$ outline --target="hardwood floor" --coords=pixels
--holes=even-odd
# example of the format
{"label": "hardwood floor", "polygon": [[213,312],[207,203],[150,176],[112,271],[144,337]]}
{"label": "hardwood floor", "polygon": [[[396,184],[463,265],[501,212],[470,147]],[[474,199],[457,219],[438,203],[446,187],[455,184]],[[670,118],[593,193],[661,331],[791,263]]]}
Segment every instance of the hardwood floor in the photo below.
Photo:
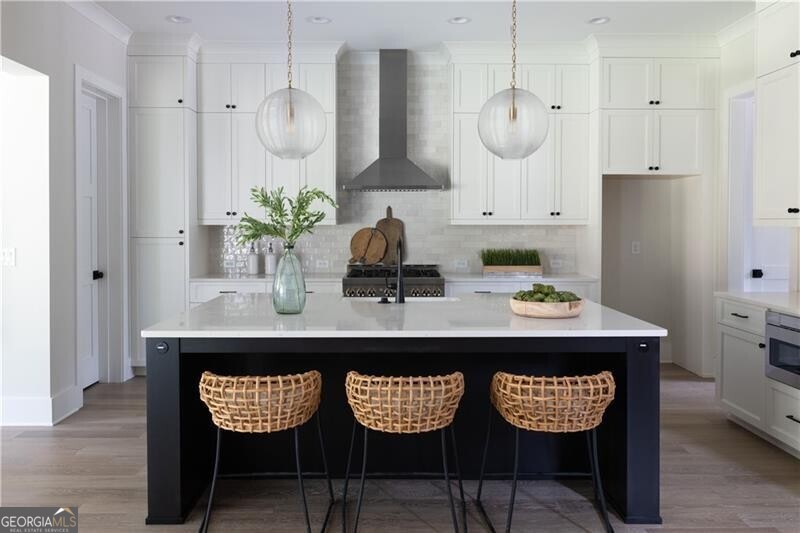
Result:
{"label": "hardwood floor", "polygon": [[[626,526],[612,517],[615,530],[632,532],[667,531],[696,532],[702,531],[800,533],[800,461],[726,420],[715,406],[713,382],[697,378],[673,365],[662,367],[662,515],[665,523],[660,526]],[[0,458],[0,503],[4,506],[79,506],[80,532],[138,531],[151,533],[162,532],[197,531],[201,516],[198,508],[183,526],[144,526],[146,509],[145,434],[145,378],[137,378],[125,384],[97,385],[86,391],[84,408],[54,428],[2,428]],[[366,532],[404,533],[452,531],[443,482],[417,481],[370,481],[359,530]],[[211,530],[289,532],[302,531],[302,518],[294,481],[220,481]],[[601,531],[599,521],[587,497],[592,492],[589,481],[563,483],[534,481],[521,483],[514,517],[515,531]],[[504,522],[509,487],[507,482],[491,482],[486,486],[487,508],[498,526]],[[325,508],[324,486],[320,481],[307,482],[312,520],[319,525]],[[470,507],[471,531],[484,531],[476,511]],[[340,511],[337,507],[330,531],[340,531]],[[467,491],[474,494],[475,482],[466,483]]]}

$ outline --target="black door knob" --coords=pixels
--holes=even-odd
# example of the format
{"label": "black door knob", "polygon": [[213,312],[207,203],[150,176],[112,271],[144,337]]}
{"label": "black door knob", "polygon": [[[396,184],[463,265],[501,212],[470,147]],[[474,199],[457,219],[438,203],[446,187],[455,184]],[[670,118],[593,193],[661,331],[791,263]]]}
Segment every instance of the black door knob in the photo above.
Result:
{"label": "black door knob", "polygon": [[179,105],[181,103],[183,103],[183,99],[180,99],[179,97],[178,101]]}
{"label": "black door knob", "polygon": [[96,270],[94,270],[92,274],[92,279],[95,280],[101,279],[104,278],[104,273],[100,271]]}

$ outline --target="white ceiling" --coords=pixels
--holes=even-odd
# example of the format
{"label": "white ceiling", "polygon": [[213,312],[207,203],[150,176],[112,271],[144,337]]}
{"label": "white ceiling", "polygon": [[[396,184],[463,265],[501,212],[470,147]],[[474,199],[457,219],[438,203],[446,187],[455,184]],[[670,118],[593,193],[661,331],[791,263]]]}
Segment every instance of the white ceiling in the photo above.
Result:
{"label": "white ceiling", "polygon": [[[345,41],[350,49],[367,50],[386,48],[432,49],[442,41],[503,41],[509,39],[510,0],[456,2],[427,1],[385,2],[367,0],[346,2],[332,1],[295,1],[295,40],[300,41]],[[546,41],[578,41],[593,33],[715,33],[753,10],[751,1],[589,1],[521,1],[519,7],[519,40],[523,42]],[[146,32],[197,33],[205,41],[275,42],[284,39],[286,19],[284,0],[269,1],[174,1],[170,2],[104,1],[101,5],[133,30]],[[164,19],[169,15],[180,15],[193,19],[189,24],[171,24]],[[611,23],[601,26],[590,25],[585,21],[598,16],[611,16]],[[471,17],[472,23],[452,26],[446,20],[455,16]],[[326,25],[311,24],[306,19],[311,16],[325,16],[334,20]]]}

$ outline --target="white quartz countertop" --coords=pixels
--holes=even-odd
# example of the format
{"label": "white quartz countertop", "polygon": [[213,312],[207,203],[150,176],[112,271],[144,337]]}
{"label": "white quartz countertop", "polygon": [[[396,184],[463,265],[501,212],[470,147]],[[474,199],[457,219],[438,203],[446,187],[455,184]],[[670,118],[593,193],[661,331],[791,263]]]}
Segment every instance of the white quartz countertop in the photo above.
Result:
{"label": "white quartz countertop", "polygon": [[441,273],[447,282],[476,282],[480,281],[503,282],[560,283],[577,282],[586,283],[599,281],[594,277],[578,274],[545,274],[541,276],[525,275],[485,275],[481,273]]}
{"label": "white quartz countertop", "polygon": [[[219,273],[209,273],[204,275],[191,277],[190,282],[261,282],[274,279],[272,274],[261,273],[256,275]],[[331,281],[340,281],[345,274],[343,273],[312,273],[304,276],[305,280],[310,282]]]}
{"label": "white quartz countertop", "polygon": [[586,301],[584,311],[579,317],[567,319],[535,319],[516,316],[510,310],[507,294],[471,294],[456,298],[408,298],[405,304],[379,304],[376,299],[343,297],[336,294],[309,294],[304,312],[297,315],[279,315],[273,310],[270,296],[263,294],[231,294],[218,297],[189,311],[145,329],[141,333],[143,337],[222,338],[333,338],[381,337],[388,338],[551,337],[665,337],[667,330],[590,301]]}
{"label": "white quartz countertop", "polygon": [[800,292],[754,292],[732,291],[715,292],[716,296],[766,308],[778,312],[782,312],[795,315],[800,317]]}

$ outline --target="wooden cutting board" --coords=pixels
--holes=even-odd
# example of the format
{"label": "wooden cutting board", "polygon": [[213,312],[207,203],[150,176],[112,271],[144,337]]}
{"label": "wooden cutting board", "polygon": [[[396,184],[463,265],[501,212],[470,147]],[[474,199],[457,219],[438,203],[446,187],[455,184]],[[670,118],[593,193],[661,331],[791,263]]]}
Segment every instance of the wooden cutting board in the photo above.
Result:
{"label": "wooden cutting board", "polygon": [[398,263],[397,250],[397,244],[399,240],[403,238],[404,232],[404,224],[401,219],[393,218],[391,205],[386,210],[386,218],[377,221],[376,228],[382,232],[386,238],[387,244],[385,254],[383,258],[384,265],[394,265]]}
{"label": "wooden cutting board", "polygon": [[370,265],[380,262],[384,257],[386,251],[387,243],[386,238],[382,232],[375,228],[362,228],[355,233],[351,239],[350,247],[351,251],[351,256],[350,263],[360,263]]}

